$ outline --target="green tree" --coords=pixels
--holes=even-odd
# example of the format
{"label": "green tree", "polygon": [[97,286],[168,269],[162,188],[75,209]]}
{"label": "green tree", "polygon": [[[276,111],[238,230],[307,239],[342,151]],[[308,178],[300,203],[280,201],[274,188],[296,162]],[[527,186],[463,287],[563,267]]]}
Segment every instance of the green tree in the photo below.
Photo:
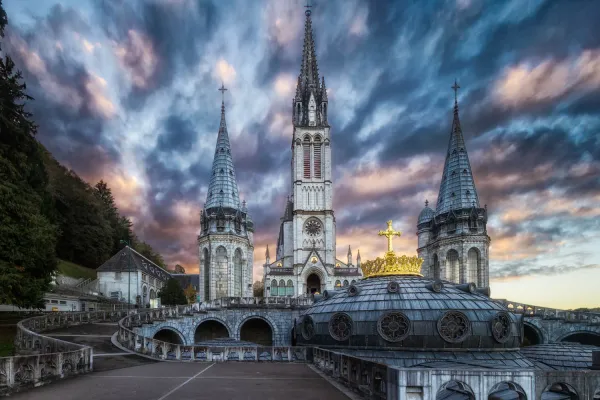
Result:
{"label": "green tree", "polygon": [[262,280],[260,281],[258,280],[254,282],[253,287],[253,296],[256,297],[263,297],[264,295],[264,284]]}
{"label": "green tree", "polygon": [[121,241],[123,240],[133,244],[135,238],[133,233],[131,221],[127,218],[120,215],[110,188],[109,188],[107,183],[101,180],[95,185],[94,189],[96,196],[100,201],[103,207],[104,213],[104,217],[108,222],[112,231],[112,242],[113,240],[111,254],[117,253],[122,247]]}
{"label": "green tree", "polygon": [[181,286],[177,280],[173,278],[170,278],[165,285],[161,290],[158,295],[161,300],[161,304],[166,305],[183,305],[188,304],[188,300]]}
{"label": "green tree", "polygon": [[[24,110],[25,103],[33,99],[26,94],[26,85],[22,81],[22,76],[9,56],[4,56],[0,61],[0,303],[11,304],[22,307],[43,308],[43,295],[49,286],[52,274],[56,268],[56,259],[55,248],[57,231],[51,220],[51,199],[46,192],[48,178],[43,162],[42,148],[35,138],[36,127],[31,119],[32,115]],[[0,0],[0,38],[4,37],[4,29],[7,23],[7,17]]]}
{"label": "green tree", "polygon": [[189,304],[195,303],[197,300],[197,292],[191,284],[189,284],[187,288],[184,291],[184,293],[186,297]]}
{"label": "green tree", "polygon": [[133,248],[139,253],[157,265],[164,269],[165,269],[165,264],[164,260],[161,255],[157,252],[147,243],[143,241],[140,241],[136,238],[133,243]]}

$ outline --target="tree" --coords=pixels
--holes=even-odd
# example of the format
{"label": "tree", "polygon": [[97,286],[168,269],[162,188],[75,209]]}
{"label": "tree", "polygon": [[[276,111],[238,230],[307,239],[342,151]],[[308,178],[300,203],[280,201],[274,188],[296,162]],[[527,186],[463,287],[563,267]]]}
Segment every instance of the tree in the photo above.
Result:
{"label": "tree", "polygon": [[133,243],[133,246],[136,251],[157,265],[164,269],[165,269],[165,264],[164,260],[160,254],[154,251],[154,249],[147,243],[143,241],[140,241],[136,238]]}
{"label": "tree", "polygon": [[178,281],[174,278],[170,278],[167,282],[165,286],[161,290],[158,295],[161,300],[161,304],[166,305],[182,305],[189,304],[185,294]]}
{"label": "tree", "polygon": [[[51,220],[51,199],[47,194],[48,177],[43,162],[42,148],[35,138],[36,130],[31,114],[25,111],[25,102],[34,99],[26,94],[26,85],[22,81],[22,76],[9,56],[0,59],[0,303],[11,304],[21,307],[44,308],[43,296],[48,287],[56,267],[55,243],[58,231]],[[7,23],[7,17],[0,0],[0,38],[4,37],[4,29]]]}
{"label": "tree", "polygon": [[189,304],[195,303],[197,300],[196,295],[197,297],[197,292],[191,284],[189,284],[185,290],[184,291],[184,292]]}
{"label": "tree", "polygon": [[264,284],[262,281],[258,281],[258,280],[254,282],[253,287],[253,296],[256,297],[263,297],[264,295]]}
{"label": "tree", "polygon": [[133,243],[135,239],[135,235],[133,233],[131,221],[127,218],[120,215],[110,188],[109,188],[107,183],[101,180],[94,186],[94,191],[96,196],[100,201],[103,207],[104,213],[104,217],[108,222],[112,231],[112,249],[110,253],[113,254],[117,253],[122,247],[121,240],[125,241],[129,243]]}

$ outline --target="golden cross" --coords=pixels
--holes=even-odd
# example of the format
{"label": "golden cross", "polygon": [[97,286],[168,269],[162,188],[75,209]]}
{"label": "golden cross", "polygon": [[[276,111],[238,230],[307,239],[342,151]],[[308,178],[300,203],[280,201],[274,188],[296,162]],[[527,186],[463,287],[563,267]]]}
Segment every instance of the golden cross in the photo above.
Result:
{"label": "golden cross", "polygon": [[394,231],[392,227],[392,220],[388,220],[390,221],[387,221],[387,230],[383,231],[379,231],[378,235],[381,236],[386,236],[388,240],[388,252],[393,252],[392,241],[393,240],[393,236],[397,236],[400,237],[402,232],[398,231]]}

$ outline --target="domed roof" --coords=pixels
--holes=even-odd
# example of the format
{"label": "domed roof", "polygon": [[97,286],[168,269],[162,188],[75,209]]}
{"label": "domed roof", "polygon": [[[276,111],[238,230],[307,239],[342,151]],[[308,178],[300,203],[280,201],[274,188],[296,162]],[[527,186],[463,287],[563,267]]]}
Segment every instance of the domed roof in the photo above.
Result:
{"label": "domed roof", "polygon": [[428,206],[428,201],[425,201],[425,206],[418,216],[418,224],[428,222],[432,220],[435,214],[435,211]]}
{"label": "domed roof", "polygon": [[473,284],[458,285],[444,281],[438,281],[416,276],[391,275],[367,278],[349,286],[346,290],[326,291],[321,298],[302,314],[296,327],[297,341],[301,344],[351,349],[400,350],[428,350],[451,351],[457,349],[495,350],[500,349],[519,349],[522,336],[522,321],[503,305],[478,292]]}

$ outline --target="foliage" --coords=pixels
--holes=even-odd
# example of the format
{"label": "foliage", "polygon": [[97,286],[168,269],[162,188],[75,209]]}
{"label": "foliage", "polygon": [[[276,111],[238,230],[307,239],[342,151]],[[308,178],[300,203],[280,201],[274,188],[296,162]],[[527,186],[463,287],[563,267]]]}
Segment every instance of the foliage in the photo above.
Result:
{"label": "foliage", "polygon": [[59,260],[57,269],[60,274],[73,278],[96,279],[97,275],[95,270],[88,268],[63,260]]}
{"label": "foliage", "polygon": [[[56,267],[55,250],[57,231],[51,220],[51,200],[45,191],[49,181],[44,167],[40,146],[34,137],[36,130],[31,114],[25,111],[25,102],[33,99],[26,92],[26,86],[10,57],[0,58],[0,303],[11,304],[22,307],[43,308],[43,294],[49,286],[52,274]],[[5,13],[0,2],[0,38],[7,22]]]}
{"label": "foliage", "polygon": [[264,295],[264,282],[262,281],[258,281],[258,280],[254,282],[253,287],[253,296],[256,297],[263,297]]}
{"label": "foliage", "polygon": [[184,291],[184,292],[189,304],[195,303],[197,300],[196,295],[197,297],[197,292],[191,284],[189,284],[185,290]]}
{"label": "foliage", "polygon": [[157,296],[160,297],[162,305],[182,305],[189,304],[185,294],[178,281],[174,278],[170,278],[165,285],[161,290]]}
{"label": "foliage", "polygon": [[153,249],[150,245],[142,241],[138,241],[136,237],[133,243],[133,248],[139,253],[157,265],[164,269],[165,269],[165,264],[164,260],[160,254]]}

